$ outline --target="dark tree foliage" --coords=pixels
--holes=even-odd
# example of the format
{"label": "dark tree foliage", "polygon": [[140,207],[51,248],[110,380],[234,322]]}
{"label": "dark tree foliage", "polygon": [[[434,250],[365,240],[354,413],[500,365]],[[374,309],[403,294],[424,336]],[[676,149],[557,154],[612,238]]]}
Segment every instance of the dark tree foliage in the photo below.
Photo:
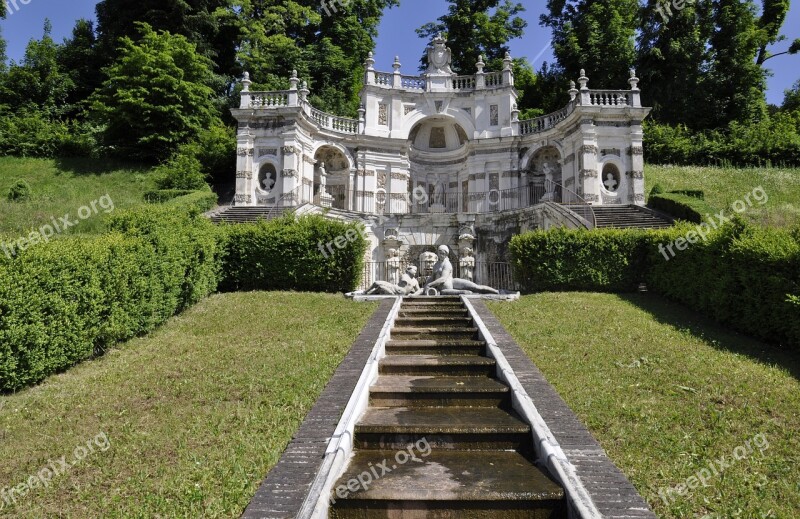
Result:
{"label": "dark tree foliage", "polygon": [[[501,70],[504,57],[509,50],[508,42],[523,35],[528,23],[518,15],[525,10],[523,5],[509,0],[448,0],[450,6],[447,14],[439,18],[437,22],[428,23],[417,30],[418,35],[426,40],[430,40],[440,33],[444,34],[453,52],[453,68],[455,72],[466,75],[475,73],[479,56],[483,55],[488,70]],[[427,68],[427,54],[421,58],[422,69]]]}
{"label": "dark tree foliage", "polygon": [[93,22],[83,19],[77,21],[70,39],[66,39],[62,45],[58,47],[56,56],[58,65],[61,71],[68,75],[74,86],[67,98],[67,104],[76,107],[86,101],[89,97],[102,83],[103,77],[101,72],[100,59],[97,50],[97,43]]}

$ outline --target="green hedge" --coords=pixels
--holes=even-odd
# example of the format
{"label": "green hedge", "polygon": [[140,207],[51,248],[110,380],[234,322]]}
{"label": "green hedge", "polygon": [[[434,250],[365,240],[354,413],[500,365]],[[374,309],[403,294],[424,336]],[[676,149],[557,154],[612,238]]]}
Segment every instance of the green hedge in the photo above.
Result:
{"label": "green hedge", "polygon": [[[222,290],[287,290],[337,292],[348,292],[357,288],[363,269],[363,260],[367,246],[362,229],[359,225],[327,220],[319,216],[314,216],[297,219],[290,215],[272,221],[221,227],[226,251],[223,268]],[[341,249],[335,245],[337,239]]]}
{"label": "green hedge", "polygon": [[672,194],[684,195],[702,200],[705,200],[705,195],[703,190],[696,190],[685,189],[681,190],[673,190],[668,193]]}
{"label": "green hedge", "polygon": [[149,203],[164,203],[179,197],[185,196],[194,193],[196,190],[167,189],[149,191],[144,194],[144,200]]}
{"label": "green hedge", "polygon": [[665,193],[663,194],[651,195],[648,200],[648,206],[656,210],[661,211],[670,215],[677,219],[684,220],[695,223],[701,223],[709,218],[707,215],[712,215],[716,212],[713,207],[700,198],[684,194],[672,193]]}
{"label": "green hedge", "polygon": [[186,195],[175,198],[166,202],[165,207],[176,208],[189,211],[193,215],[204,213],[216,207],[218,200],[217,194],[213,192],[210,190],[196,191]]}
{"label": "green hedge", "polygon": [[112,222],[112,232],[99,237],[67,237],[27,249],[12,260],[0,261],[0,391],[14,390],[32,384],[103,351],[117,342],[148,332],[176,313],[195,303],[216,289],[221,258],[216,229],[205,219],[192,217],[187,211],[152,207],[114,215]]}
{"label": "green hedge", "polygon": [[570,231],[563,228],[549,231],[536,230],[513,238],[510,247],[516,278],[527,291],[577,290],[622,291],[633,290],[644,278],[644,260],[646,256],[643,239],[644,232],[616,230],[590,231],[586,230]]}
{"label": "green hedge", "polygon": [[710,232],[706,240],[689,245],[682,251],[673,246],[674,256],[665,251],[667,245],[687,236],[696,226],[685,223],[670,229],[660,231],[610,230],[578,231],[555,230],[546,232],[537,231],[514,237],[510,247],[518,280],[526,291],[559,290],[622,291],[633,289],[640,282],[646,282],[650,290],[668,297],[739,331],[774,342],[800,346],[800,244],[800,230],[768,229],[750,226],[738,219],[718,230]]}

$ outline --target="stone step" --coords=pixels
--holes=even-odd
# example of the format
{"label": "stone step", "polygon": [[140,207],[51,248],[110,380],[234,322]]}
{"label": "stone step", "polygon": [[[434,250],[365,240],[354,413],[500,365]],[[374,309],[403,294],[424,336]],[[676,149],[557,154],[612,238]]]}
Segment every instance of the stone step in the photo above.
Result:
{"label": "stone step", "polygon": [[426,339],[437,339],[441,338],[454,339],[477,339],[478,335],[478,329],[474,327],[463,327],[455,328],[454,327],[396,327],[391,330],[391,338],[397,340]]}
{"label": "stone step", "polygon": [[469,317],[469,311],[465,308],[440,309],[438,308],[401,308],[398,315],[400,317],[416,317],[420,316],[441,317]]}
{"label": "stone step", "polygon": [[426,355],[449,356],[481,356],[485,354],[486,350],[486,344],[484,341],[468,339],[457,340],[445,338],[437,338],[439,339],[395,340],[387,341],[386,349],[387,355]]}
{"label": "stone step", "polygon": [[528,453],[532,450],[531,428],[513,412],[497,408],[464,408],[460,407],[442,408],[370,408],[355,427],[355,445],[357,449],[378,449],[405,450],[419,442],[427,443],[434,449],[467,450],[512,450]]}
{"label": "stone step", "polygon": [[496,375],[496,362],[492,359],[480,356],[448,356],[426,355],[390,355],[381,360],[379,367],[380,373],[388,375],[443,376],[479,376],[490,377]]}
{"label": "stone step", "polygon": [[473,323],[472,317],[430,316],[416,316],[412,317],[399,317],[395,322],[395,326],[399,328],[434,327],[446,327],[450,328],[465,327],[472,327]]}
{"label": "stone step", "polygon": [[511,392],[507,386],[493,379],[480,377],[434,377],[395,375],[379,377],[377,382],[370,390],[370,405],[377,407],[509,407]]}
{"label": "stone step", "polygon": [[[344,475],[333,487],[331,517],[340,519],[353,518],[457,518],[461,519],[496,518],[567,518],[565,492],[524,456],[516,452],[494,451],[412,451],[416,458],[408,459],[390,450],[363,450],[357,451]],[[366,474],[379,474],[371,481],[367,482]]]}

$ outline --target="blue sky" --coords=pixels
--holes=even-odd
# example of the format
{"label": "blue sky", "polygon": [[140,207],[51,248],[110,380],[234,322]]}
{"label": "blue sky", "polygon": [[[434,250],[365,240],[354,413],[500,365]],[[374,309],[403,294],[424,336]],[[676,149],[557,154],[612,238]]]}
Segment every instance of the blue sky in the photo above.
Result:
{"label": "blue sky", "polygon": [[[403,73],[414,74],[426,43],[417,37],[414,30],[426,22],[433,21],[446,12],[448,3],[444,0],[401,0],[401,6],[388,11],[382,23],[376,56],[376,69],[390,71],[395,54],[399,56],[403,65]],[[44,19],[49,17],[53,25],[53,35],[59,41],[70,34],[75,21],[80,18],[93,18],[96,0],[74,0],[67,2],[60,0],[30,0],[26,6],[18,0],[19,10],[0,22],[3,37],[8,41],[8,57],[18,61],[23,55],[25,46],[30,39],[41,37]],[[548,48],[549,32],[538,25],[539,16],[543,10],[545,2],[541,0],[532,1],[527,0],[528,10],[523,16],[530,24],[523,39],[511,42],[513,56],[526,56],[538,70],[543,60],[552,61],[552,54]],[[779,105],[783,98],[783,91],[793,85],[800,77],[800,55],[779,57],[769,62],[774,75],[769,81],[768,101]],[[800,38],[800,0],[793,0],[783,32],[790,40],[778,44],[773,51],[785,50],[793,39]],[[647,89],[647,84],[641,84],[642,89]]]}

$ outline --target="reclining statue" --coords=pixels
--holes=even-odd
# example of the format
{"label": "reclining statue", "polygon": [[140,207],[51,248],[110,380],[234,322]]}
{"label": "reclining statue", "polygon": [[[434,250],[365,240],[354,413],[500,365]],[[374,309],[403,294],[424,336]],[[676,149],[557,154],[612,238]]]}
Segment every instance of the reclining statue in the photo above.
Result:
{"label": "reclining statue", "polygon": [[450,248],[445,245],[440,245],[437,250],[438,262],[434,265],[432,279],[425,286],[423,290],[426,294],[430,293],[428,289],[433,289],[442,295],[483,294],[499,294],[499,290],[486,286],[477,284],[469,280],[453,277],[453,268],[449,258]]}
{"label": "reclining statue", "polygon": [[377,281],[362,294],[366,295],[384,295],[407,296],[418,295],[422,294],[422,290],[416,277],[417,273],[417,267],[412,265],[407,268],[405,272],[401,277],[399,284],[395,285],[386,281]]}

